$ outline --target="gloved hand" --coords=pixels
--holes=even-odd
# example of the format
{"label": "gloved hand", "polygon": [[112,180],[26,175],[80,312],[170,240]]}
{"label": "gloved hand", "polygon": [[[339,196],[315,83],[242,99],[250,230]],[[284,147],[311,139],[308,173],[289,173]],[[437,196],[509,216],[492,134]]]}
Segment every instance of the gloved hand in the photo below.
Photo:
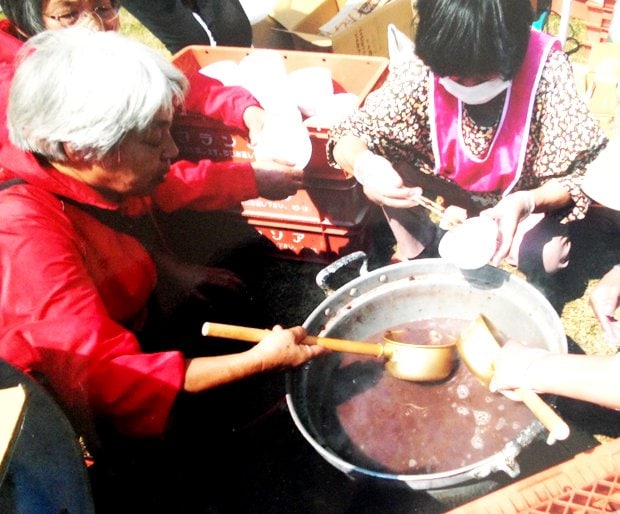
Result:
{"label": "gloved hand", "polygon": [[255,106],[250,106],[244,111],[243,118],[245,124],[248,129],[249,140],[251,145],[256,144],[258,137],[264,126],[265,120],[265,111],[261,107]]}
{"label": "gloved hand", "polygon": [[498,247],[496,253],[491,259],[491,263],[496,266],[508,255],[519,223],[534,212],[536,205],[533,191],[519,191],[505,196],[495,207],[482,211],[479,215],[490,217],[496,221],[498,226]]}
{"label": "gloved hand", "polygon": [[512,392],[516,388],[530,388],[528,372],[533,363],[546,355],[550,352],[544,349],[528,347],[520,343],[513,341],[509,341],[498,351],[494,364],[494,374],[489,385],[489,389],[493,392],[500,392],[514,400],[518,399],[518,396]]}
{"label": "gloved hand", "polygon": [[354,175],[357,181],[363,186],[365,195],[376,204],[397,208],[408,208],[417,205],[415,197],[421,195],[421,188],[405,186],[401,177],[388,160],[373,153],[369,150],[366,150],[356,157],[354,164]]}

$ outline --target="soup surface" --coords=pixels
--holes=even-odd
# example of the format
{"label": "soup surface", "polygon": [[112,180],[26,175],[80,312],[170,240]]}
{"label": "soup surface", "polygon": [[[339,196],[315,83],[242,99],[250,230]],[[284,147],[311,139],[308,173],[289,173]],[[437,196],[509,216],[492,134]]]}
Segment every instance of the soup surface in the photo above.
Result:
{"label": "soup surface", "polygon": [[[327,358],[339,360],[321,387],[321,407],[316,421],[329,448],[346,461],[364,468],[382,472],[401,474],[426,474],[452,470],[469,465],[496,454],[536,419],[523,404],[509,400],[502,395],[491,393],[482,386],[462,362],[458,361],[451,375],[440,382],[414,382],[393,378],[384,369],[384,360],[351,354],[330,354]],[[450,319],[431,319],[391,327],[393,338],[401,342],[437,344],[450,342],[450,337],[457,337],[469,321]],[[369,341],[382,342],[385,332],[370,337]]]}

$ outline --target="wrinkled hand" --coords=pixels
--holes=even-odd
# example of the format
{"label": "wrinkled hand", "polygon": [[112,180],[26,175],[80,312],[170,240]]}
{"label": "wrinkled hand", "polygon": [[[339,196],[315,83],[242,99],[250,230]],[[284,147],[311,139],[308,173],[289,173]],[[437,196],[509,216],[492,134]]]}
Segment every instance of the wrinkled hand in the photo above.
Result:
{"label": "wrinkled hand", "polygon": [[620,322],[615,316],[615,311],[620,305],[620,266],[616,265],[607,273],[603,276],[590,293],[589,302],[608,343],[614,346],[620,344]]}
{"label": "wrinkled hand", "polygon": [[261,107],[255,106],[250,106],[244,111],[243,118],[245,124],[248,129],[250,145],[256,144],[257,139],[264,126],[265,112]]}
{"label": "wrinkled hand", "polygon": [[260,196],[272,200],[281,200],[296,193],[298,189],[302,187],[304,174],[303,170],[294,168],[290,163],[279,161],[255,161],[252,164]]}
{"label": "wrinkled hand", "polygon": [[500,392],[511,399],[518,400],[518,396],[513,391],[518,388],[526,388],[530,387],[528,380],[528,373],[529,369],[534,362],[545,357],[549,353],[546,349],[528,347],[515,341],[508,341],[500,350],[497,355],[494,364],[495,371],[488,389],[494,392]]}
{"label": "wrinkled hand", "polygon": [[276,325],[271,332],[254,347],[250,351],[255,353],[259,358],[261,363],[262,371],[280,370],[287,369],[298,366],[315,357],[327,351],[324,347],[317,345],[312,345],[304,344],[303,341],[307,334],[305,329],[300,326],[284,329],[280,326]]}
{"label": "wrinkled hand", "polygon": [[495,220],[498,226],[498,247],[495,254],[491,260],[491,264],[495,266],[499,265],[504,258],[508,255],[517,229],[518,224],[533,212],[535,208],[535,200],[532,191],[520,191],[508,195],[501,200],[497,205],[480,213],[481,216],[488,216]]}
{"label": "wrinkled hand", "polygon": [[388,160],[367,150],[355,158],[354,169],[354,176],[363,187],[365,195],[374,203],[396,208],[408,208],[417,205],[415,198],[422,193],[421,188],[405,186],[401,177]]}

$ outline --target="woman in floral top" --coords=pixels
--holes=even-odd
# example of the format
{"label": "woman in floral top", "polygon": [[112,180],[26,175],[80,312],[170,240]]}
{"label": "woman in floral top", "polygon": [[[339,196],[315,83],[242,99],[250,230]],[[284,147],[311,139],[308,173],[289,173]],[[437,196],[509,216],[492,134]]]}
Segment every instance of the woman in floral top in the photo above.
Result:
{"label": "woman in floral top", "polygon": [[331,163],[353,174],[371,200],[382,206],[398,245],[393,260],[407,260],[431,253],[438,238],[437,230],[416,200],[422,194],[440,193],[449,201],[467,209],[469,216],[481,213],[497,221],[499,231],[497,249],[491,261],[495,266],[505,259],[530,276],[551,274],[567,266],[570,246],[566,223],[583,217],[590,203],[579,187],[587,165],[606,144],[605,135],[577,93],[570,64],[556,39],[531,29],[533,14],[529,0],[481,0],[473,3],[460,0],[419,0],[415,48],[393,60],[389,77],[380,89],[368,96],[364,106],[331,131],[327,154]]}

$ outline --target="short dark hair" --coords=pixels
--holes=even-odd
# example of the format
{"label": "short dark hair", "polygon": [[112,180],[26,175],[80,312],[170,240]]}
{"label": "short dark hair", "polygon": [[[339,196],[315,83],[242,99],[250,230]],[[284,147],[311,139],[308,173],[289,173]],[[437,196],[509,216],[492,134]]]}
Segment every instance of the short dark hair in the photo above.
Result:
{"label": "short dark hair", "polygon": [[523,61],[528,45],[531,26],[534,17],[530,0],[417,0],[418,23],[415,39],[415,52],[433,72],[440,76],[471,77],[499,73],[503,79],[511,79],[515,76]]}
{"label": "short dark hair", "polygon": [[7,19],[28,38],[46,29],[43,20],[42,10],[43,0],[0,0],[0,6]]}

